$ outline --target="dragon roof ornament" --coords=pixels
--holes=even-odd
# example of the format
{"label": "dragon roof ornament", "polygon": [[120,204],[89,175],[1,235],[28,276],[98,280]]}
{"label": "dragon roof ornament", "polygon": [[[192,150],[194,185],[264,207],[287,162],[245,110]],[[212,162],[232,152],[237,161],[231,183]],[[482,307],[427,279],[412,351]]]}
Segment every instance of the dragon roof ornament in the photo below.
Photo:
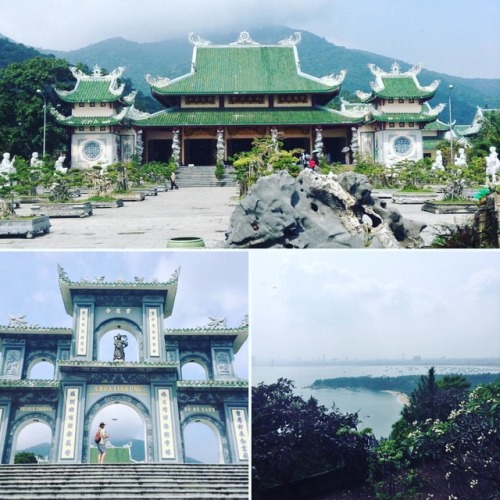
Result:
{"label": "dragon roof ornament", "polygon": [[153,78],[150,74],[146,74],[145,78],[148,84],[154,87],[160,88],[164,88],[165,87],[170,83],[170,79],[166,77],[162,77],[158,76]]}
{"label": "dragon roof ornament", "polygon": [[447,105],[443,103],[439,103],[435,108],[431,108],[424,114],[428,114],[430,116],[436,116],[440,114],[446,106]]}
{"label": "dragon roof ornament", "polygon": [[137,109],[136,109],[134,105],[132,105],[129,109],[127,116],[131,119],[133,120],[137,120],[149,118],[151,115],[150,113],[144,112]]}
{"label": "dragon roof ornament", "polygon": [[209,322],[207,326],[205,327],[208,329],[223,329],[227,328],[227,319],[225,318],[220,319],[216,318],[209,317]]}
{"label": "dragon roof ornament", "polygon": [[188,34],[188,39],[191,44],[195,46],[205,46],[213,44],[211,43],[213,42],[204,39],[192,32]]}
{"label": "dragon roof ornament", "polygon": [[229,45],[233,46],[238,45],[242,45],[259,46],[260,44],[256,42],[252,39],[248,31],[244,31],[242,32],[241,32],[238,38],[235,42],[230,43]]}
{"label": "dragon roof ornament", "polygon": [[76,67],[70,67],[70,70],[75,78],[78,80],[86,80],[97,79],[114,80],[120,78],[123,74],[125,70],[125,67],[119,67],[115,69],[106,75],[103,74],[103,69],[97,64],[93,67],[92,74],[88,75]]}
{"label": "dragon roof ornament", "polygon": [[102,275],[91,279],[83,277],[79,282],[72,282],[69,277],[66,271],[58,263],[58,268],[59,280],[69,284],[92,285],[135,286],[147,285],[145,286],[156,285],[161,286],[178,281],[180,274],[180,267],[176,269],[167,282],[161,282],[157,279],[155,279],[148,281],[141,277],[135,276],[133,281],[128,282],[119,276],[115,281],[109,281]]}
{"label": "dragon roof ornament", "polygon": [[131,91],[128,95],[123,97],[123,101],[128,104],[133,104],[137,95],[138,91],[134,90],[135,91]]}
{"label": "dragon roof ornament", "polygon": [[325,76],[324,76],[320,78],[321,82],[327,85],[332,86],[340,85],[344,80],[346,75],[346,70],[341,70],[339,74],[337,75],[333,74]]}
{"label": "dragon roof ornament", "polygon": [[295,32],[294,34],[289,37],[278,42],[279,45],[288,46],[294,46],[298,45],[301,41],[302,36],[300,32]]}
{"label": "dragon roof ornament", "polygon": [[357,90],[355,93],[358,98],[362,101],[364,102],[371,98],[372,97],[372,93],[362,92],[364,91]]}

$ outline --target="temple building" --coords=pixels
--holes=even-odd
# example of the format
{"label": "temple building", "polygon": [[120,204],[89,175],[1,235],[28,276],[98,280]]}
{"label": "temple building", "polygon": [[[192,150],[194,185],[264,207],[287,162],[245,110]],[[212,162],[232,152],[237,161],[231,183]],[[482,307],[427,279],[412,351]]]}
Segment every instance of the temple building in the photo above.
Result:
{"label": "temple building", "polygon": [[[0,326],[1,355],[0,369],[0,463],[13,463],[20,434],[31,423],[43,423],[50,431],[50,448],[47,459],[51,462],[68,464],[89,463],[96,452],[93,436],[102,411],[121,407],[132,413],[139,422],[142,461],[150,463],[186,463],[189,458],[186,453],[185,434],[193,422],[205,424],[213,433],[217,464],[249,464],[248,411],[248,382],[237,377],[234,367],[234,357],[248,337],[248,322],[246,317],[238,327],[227,327],[225,319],[209,318],[208,326],[185,329],[165,329],[165,323],[173,311],[179,278],[178,269],[167,282],[148,282],[140,277],[129,283],[123,280],[109,281],[102,277],[91,280],[72,281],[64,270],[59,267],[59,287],[66,312],[73,318],[73,328],[48,328],[26,322],[23,317],[11,317],[8,326]],[[52,364],[53,379],[41,379],[33,376],[37,365],[42,362]],[[195,364],[200,370],[201,376],[187,376],[186,365]]]}
{"label": "temple building", "polygon": [[427,124],[434,122],[444,105],[431,109],[427,102],[434,96],[439,81],[423,87],[418,80],[419,66],[402,73],[396,63],[388,73],[370,64],[375,80],[370,93],[358,92],[359,102],[334,106],[332,102],[339,94],[346,74],[344,70],[319,78],[302,72],[297,46],[302,36],[298,33],[273,45],[262,45],[254,41],[246,31],[236,41],[227,45],[216,45],[193,34],[188,37],[193,46],[191,72],[177,78],[145,75],[152,94],[166,109],[152,114],[142,113],[134,109],[132,97],[123,98],[116,80],[122,69],[116,70],[105,78],[97,68],[91,76],[74,71],[78,83],[72,92],[59,92],[60,97],[73,105],[72,117],[56,116],[60,124],[72,127],[72,166],[82,168],[101,163],[125,160],[136,154],[144,161],[167,161],[173,156],[180,165],[214,165],[252,147],[252,141],[258,137],[270,136],[282,141],[284,149],[300,148],[309,153],[315,152],[331,162],[351,163],[357,152],[385,164],[407,159],[418,160],[424,156],[423,131]]}

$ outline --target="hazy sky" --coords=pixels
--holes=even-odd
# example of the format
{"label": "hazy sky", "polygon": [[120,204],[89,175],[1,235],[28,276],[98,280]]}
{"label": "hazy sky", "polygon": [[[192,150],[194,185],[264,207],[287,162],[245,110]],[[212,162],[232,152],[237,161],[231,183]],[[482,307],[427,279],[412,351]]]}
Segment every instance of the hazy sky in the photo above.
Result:
{"label": "hazy sky", "polygon": [[251,253],[251,282],[252,354],[259,360],[274,358],[301,359],[342,359],[409,358],[415,355],[427,357],[500,357],[500,252],[496,251],[334,251],[309,250],[302,252],[268,251]]}
{"label": "hazy sky", "polygon": [[[103,275],[111,281],[121,279],[133,281],[135,276],[144,277],[147,281],[157,278],[161,281],[168,281],[177,267],[182,267],[172,315],[165,320],[165,328],[199,327],[207,325],[210,317],[221,318],[226,317],[228,327],[238,327],[248,311],[248,281],[247,254],[243,252],[204,251],[198,252],[22,252],[0,252],[0,324],[8,325],[9,315],[26,315],[27,322],[49,327],[72,327],[72,318],[65,312],[58,284],[57,263],[63,267],[73,282],[84,278],[91,279]],[[239,377],[248,378],[248,341],[240,350],[236,357],[236,369]]]}
{"label": "hazy sky", "polygon": [[157,0],[0,0],[0,33],[20,43],[44,49],[72,50],[113,37],[123,37],[131,41],[150,42],[185,36],[191,31],[201,35],[219,30],[251,31],[255,27],[276,24],[315,33],[338,45],[368,51],[414,64],[421,63],[427,69],[464,77],[500,78],[500,32],[497,28],[500,18],[500,2],[496,0],[340,0],[275,0],[268,2],[257,0],[187,0],[177,2]]}

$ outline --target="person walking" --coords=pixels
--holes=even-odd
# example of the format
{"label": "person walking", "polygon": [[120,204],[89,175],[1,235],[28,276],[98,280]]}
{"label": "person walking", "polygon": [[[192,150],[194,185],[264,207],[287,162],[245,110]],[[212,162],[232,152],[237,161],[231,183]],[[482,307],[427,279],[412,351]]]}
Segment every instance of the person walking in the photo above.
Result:
{"label": "person walking", "polygon": [[179,189],[175,181],[176,180],[176,176],[175,171],[172,171],[171,176],[170,174],[171,190],[175,189]]}
{"label": "person walking", "polygon": [[105,430],[105,423],[101,422],[95,437],[95,442],[96,442],[99,454],[98,457],[98,463],[103,464],[107,452],[106,448],[106,444],[105,440],[109,437]]}

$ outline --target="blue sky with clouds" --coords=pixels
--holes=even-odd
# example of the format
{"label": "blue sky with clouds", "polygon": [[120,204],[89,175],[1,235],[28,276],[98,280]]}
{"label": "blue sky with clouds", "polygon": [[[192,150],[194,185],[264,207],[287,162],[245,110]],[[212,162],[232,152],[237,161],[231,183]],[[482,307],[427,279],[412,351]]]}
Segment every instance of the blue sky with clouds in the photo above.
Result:
{"label": "blue sky with clouds", "polygon": [[500,18],[500,2],[496,0],[345,0],[274,0],[268,3],[261,0],[238,0],[236,9],[234,0],[185,0],[181,2],[166,2],[162,0],[38,0],[0,0],[0,33],[20,43],[46,49],[72,50],[113,37],[121,37],[138,42],[150,42],[187,36],[189,32],[195,32],[202,36],[215,31],[241,31],[272,24],[285,25],[298,30],[310,31],[338,45],[371,52],[414,64],[421,63],[427,69],[458,76],[469,77],[500,78],[500,32],[497,28]]}

